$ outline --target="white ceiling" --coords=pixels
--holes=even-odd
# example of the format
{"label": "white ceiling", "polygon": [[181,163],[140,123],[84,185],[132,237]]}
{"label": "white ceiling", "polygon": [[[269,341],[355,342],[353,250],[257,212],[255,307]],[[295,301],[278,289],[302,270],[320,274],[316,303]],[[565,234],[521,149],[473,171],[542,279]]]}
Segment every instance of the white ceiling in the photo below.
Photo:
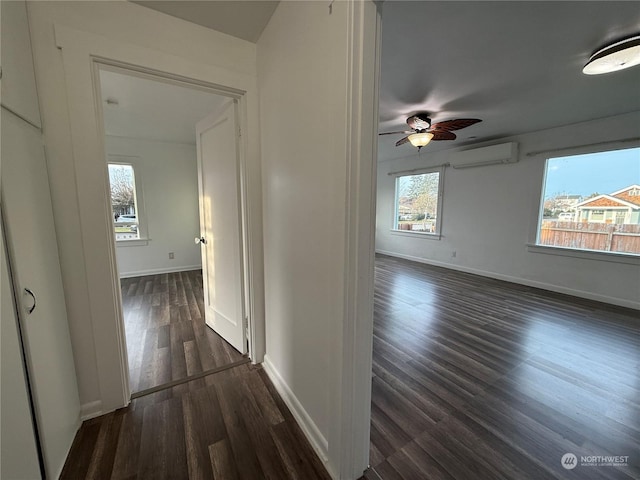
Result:
{"label": "white ceiling", "polygon": [[[222,96],[203,91],[106,70],[100,70],[103,114],[106,134],[111,135],[192,144],[196,144],[195,124],[218,108],[228,99]],[[108,99],[117,101],[118,105],[106,103]]]}
{"label": "white ceiling", "polygon": [[[405,117],[418,111],[431,111],[433,122],[457,118],[481,118],[483,122],[458,132],[457,141],[433,142],[424,149],[430,151],[595,119],[640,109],[640,67],[600,76],[587,76],[580,72],[592,52],[608,42],[640,32],[640,9],[637,2],[590,1],[582,2],[505,1],[489,2],[428,1],[420,2],[387,1],[383,4],[382,55],[380,99],[380,132],[406,130]],[[379,156],[381,160],[413,155],[418,151],[409,144],[393,146],[403,135],[379,136]]]}
{"label": "white ceiling", "polygon": [[275,1],[261,0],[256,1],[250,0],[217,1],[167,0],[153,1],[133,0],[133,2],[144,6],[193,23],[252,42],[256,43],[279,2]]}

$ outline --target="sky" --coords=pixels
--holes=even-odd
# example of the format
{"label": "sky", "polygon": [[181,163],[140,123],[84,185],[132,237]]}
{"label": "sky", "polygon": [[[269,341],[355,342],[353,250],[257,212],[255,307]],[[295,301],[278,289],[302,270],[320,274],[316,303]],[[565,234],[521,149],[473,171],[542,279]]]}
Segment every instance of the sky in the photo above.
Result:
{"label": "sky", "polygon": [[593,193],[608,194],[634,184],[640,184],[640,147],[621,150],[565,157],[549,158],[547,165],[547,173],[544,198],[549,198],[561,194],[574,194],[587,196]]}

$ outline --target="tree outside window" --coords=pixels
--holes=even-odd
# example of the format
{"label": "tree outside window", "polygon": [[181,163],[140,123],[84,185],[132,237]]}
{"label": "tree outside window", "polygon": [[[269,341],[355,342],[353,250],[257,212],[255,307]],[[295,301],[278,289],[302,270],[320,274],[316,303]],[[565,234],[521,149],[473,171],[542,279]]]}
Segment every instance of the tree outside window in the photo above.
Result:
{"label": "tree outside window", "polygon": [[111,205],[114,224],[114,232],[116,236],[116,240],[126,240],[139,239],[138,219],[137,215],[138,211],[136,199],[135,173],[132,165],[108,163],[110,189]]}
{"label": "tree outside window", "polygon": [[396,215],[394,229],[424,233],[437,233],[437,223],[440,180],[440,171],[396,177]]}

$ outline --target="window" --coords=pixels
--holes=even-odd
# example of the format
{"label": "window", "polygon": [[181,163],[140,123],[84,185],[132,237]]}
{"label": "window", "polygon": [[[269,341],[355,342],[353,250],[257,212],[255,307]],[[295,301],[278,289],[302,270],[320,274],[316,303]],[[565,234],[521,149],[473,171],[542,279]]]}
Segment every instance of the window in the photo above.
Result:
{"label": "window", "polygon": [[596,222],[603,221],[605,216],[605,211],[603,210],[592,210],[590,220]]}
{"label": "window", "polygon": [[141,197],[138,186],[136,183],[136,177],[133,165],[120,163],[108,163],[108,167],[110,187],[111,207],[112,211],[114,232],[116,241],[124,241],[139,240],[144,238],[144,233],[141,228]]}
{"label": "window", "polygon": [[439,234],[440,216],[441,180],[442,176],[440,169],[417,174],[398,176],[396,178],[395,211],[394,230],[403,231],[425,234]]}
{"label": "window", "polygon": [[640,147],[596,153],[547,159],[537,238],[537,245],[582,250],[640,255],[640,151]]}

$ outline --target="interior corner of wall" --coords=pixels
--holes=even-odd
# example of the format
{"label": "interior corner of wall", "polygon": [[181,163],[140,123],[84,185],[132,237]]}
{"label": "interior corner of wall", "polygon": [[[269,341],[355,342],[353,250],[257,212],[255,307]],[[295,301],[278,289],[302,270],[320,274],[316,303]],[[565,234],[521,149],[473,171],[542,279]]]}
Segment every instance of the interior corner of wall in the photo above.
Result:
{"label": "interior corner of wall", "polygon": [[100,416],[104,413],[102,410],[102,400],[95,400],[97,401],[88,402],[81,405],[80,414],[80,420],[83,421]]}

